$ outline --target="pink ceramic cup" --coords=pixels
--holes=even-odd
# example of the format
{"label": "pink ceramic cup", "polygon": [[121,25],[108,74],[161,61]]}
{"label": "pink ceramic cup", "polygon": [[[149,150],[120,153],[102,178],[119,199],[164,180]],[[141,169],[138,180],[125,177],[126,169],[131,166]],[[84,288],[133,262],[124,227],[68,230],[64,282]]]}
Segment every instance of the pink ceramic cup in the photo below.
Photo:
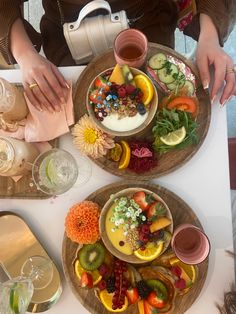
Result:
{"label": "pink ceramic cup", "polygon": [[193,265],[198,264],[204,261],[208,257],[210,250],[210,243],[208,238],[201,229],[193,225],[189,224],[182,224],[177,227],[174,232],[172,238],[171,245],[174,252],[177,257],[183,262],[187,264],[191,264]]}
{"label": "pink ceramic cup", "polygon": [[128,64],[126,65],[136,68],[141,68],[144,64],[146,60],[148,49],[148,41],[145,35],[140,31],[136,29],[127,29],[120,32],[115,39],[114,44],[114,55],[117,63],[120,65]]}

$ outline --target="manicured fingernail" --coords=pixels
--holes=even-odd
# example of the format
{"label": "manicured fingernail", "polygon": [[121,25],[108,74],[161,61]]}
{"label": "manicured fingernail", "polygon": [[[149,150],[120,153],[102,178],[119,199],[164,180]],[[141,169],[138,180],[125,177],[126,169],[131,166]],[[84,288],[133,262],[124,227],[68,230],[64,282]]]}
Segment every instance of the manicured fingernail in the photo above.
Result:
{"label": "manicured fingernail", "polygon": [[224,101],[221,105],[221,107],[224,107],[229,101],[230,103],[230,101],[232,97],[231,95],[229,98]]}
{"label": "manicured fingernail", "polygon": [[206,80],[204,80],[203,83],[203,87],[204,89],[208,89],[209,87],[209,82]]}
{"label": "manicured fingernail", "polygon": [[216,98],[216,94],[213,98],[212,96],[211,103],[212,104],[213,104]]}
{"label": "manicured fingernail", "polygon": [[65,81],[65,86],[69,89],[70,89],[70,85],[66,82]]}

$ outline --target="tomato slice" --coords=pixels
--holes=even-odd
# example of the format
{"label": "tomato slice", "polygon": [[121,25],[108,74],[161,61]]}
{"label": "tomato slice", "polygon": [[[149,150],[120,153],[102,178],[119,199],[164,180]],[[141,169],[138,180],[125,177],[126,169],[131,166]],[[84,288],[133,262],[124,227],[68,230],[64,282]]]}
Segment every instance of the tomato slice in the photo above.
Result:
{"label": "tomato slice", "polygon": [[189,112],[191,113],[193,117],[196,117],[198,112],[198,104],[196,100],[196,99],[190,97],[184,96],[179,96],[181,97],[177,97],[170,101],[166,106],[169,109],[175,109],[184,111]]}

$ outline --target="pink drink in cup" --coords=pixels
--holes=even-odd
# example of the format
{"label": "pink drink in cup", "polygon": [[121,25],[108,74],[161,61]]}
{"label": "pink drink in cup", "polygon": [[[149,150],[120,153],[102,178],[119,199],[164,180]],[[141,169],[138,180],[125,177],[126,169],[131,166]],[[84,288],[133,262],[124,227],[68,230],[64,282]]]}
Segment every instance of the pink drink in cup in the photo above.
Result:
{"label": "pink drink in cup", "polygon": [[116,61],[120,66],[126,64],[129,66],[137,68],[141,68],[144,64],[146,60],[148,48],[148,41],[145,35],[140,31],[136,29],[127,29],[120,32],[117,36],[114,43],[114,53]]}
{"label": "pink drink in cup", "polygon": [[198,264],[204,261],[208,257],[210,250],[210,243],[208,238],[201,229],[193,225],[189,224],[182,224],[175,229],[172,239],[171,244],[173,250],[176,256],[183,262],[187,264],[191,264],[193,265]]}

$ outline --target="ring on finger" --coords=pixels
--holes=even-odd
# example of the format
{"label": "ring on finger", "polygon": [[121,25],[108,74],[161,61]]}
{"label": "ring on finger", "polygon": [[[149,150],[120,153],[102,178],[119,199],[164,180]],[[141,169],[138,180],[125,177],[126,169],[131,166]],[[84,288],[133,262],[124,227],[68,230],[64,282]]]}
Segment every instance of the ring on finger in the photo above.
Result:
{"label": "ring on finger", "polygon": [[31,83],[33,84],[29,84],[29,87],[31,90],[35,87],[39,85],[36,83]]}

